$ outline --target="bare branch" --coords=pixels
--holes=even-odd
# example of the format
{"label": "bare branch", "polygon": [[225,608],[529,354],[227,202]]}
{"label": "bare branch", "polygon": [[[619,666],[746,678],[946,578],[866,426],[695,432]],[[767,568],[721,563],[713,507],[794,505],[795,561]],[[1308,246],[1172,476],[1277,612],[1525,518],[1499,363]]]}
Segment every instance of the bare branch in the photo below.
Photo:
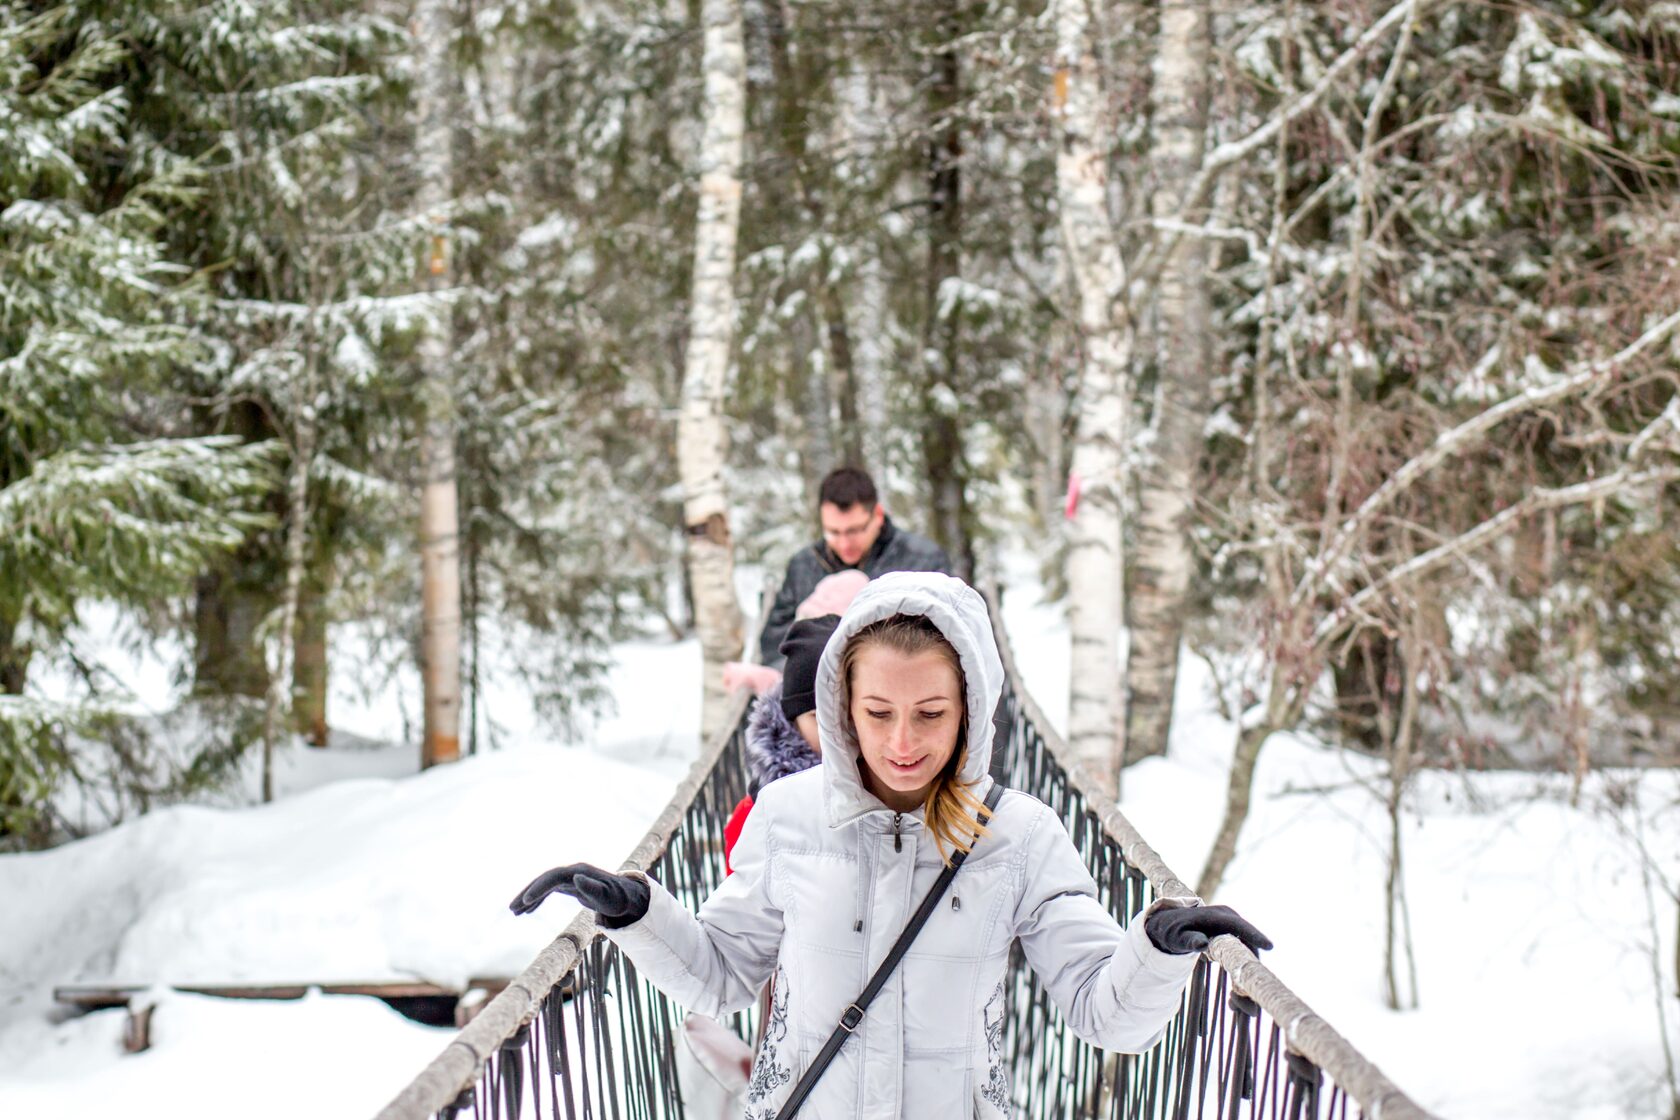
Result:
{"label": "bare branch", "polygon": [[1317,562],[1302,578],[1290,600],[1295,606],[1311,596],[1334,571],[1378,513],[1429,471],[1506,420],[1588,390],[1680,329],[1680,309],[1648,328],[1639,338],[1608,359],[1586,363],[1550,384],[1533,386],[1508,398],[1439,435],[1427,449],[1399,467],[1342,524],[1336,535],[1326,544]]}
{"label": "bare branch", "polygon": [[[1373,148],[1383,111],[1396,84],[1417,23],[1415,7],[1407,16],[1397,44],[1363,122],[1355,164],[1356,195],[1349,247],[1349,273],[1345,297],[1342,329],[1350,343],[1360,335],[1367,243],[1372,235],[1371,229]],[[1331,439],[1331,464],[1323,511],[1323,535],[1327,538],[1343,507],[1350,441],[1355,437],[1353,419],[1355,358],[1352,344],[1344,348],[1336,367],[1336,422]]]}
{"label": "bare branch", "polygon": [[[1183,211],[1192,213],[1203,204],[1213,184],[1226,169],[1246,159],[1267,145],[1287,124],[1316,108],[1335,86],[1339,79],[1358,62],[1397,25],[1437,0],[1400,0],[1327,68],[1314,85],[1279,108],[1266,122],[1241,138],[1223,143],[1209,153],[1183,197]],[[1136,270],[1140,285],[1146,287],[1153,283],[1165,261],[1171,256],[1180,235],[1174,234],[1147,253]]]}
{"label": "bare branch", "polygon": [[1320,621],[1314,632],[1314,643],[1320,646],[1334,639],[1350,617],[1362,611],[1370,601],[1400,583],[1423,576],[1470,552],[1511,529],[1524,518],[1541,510],[1581,504],[1610,496],[1625,489],[1680,480],[1680,467],[1665,467],[1637,470],[1630,465],[1609,475],[1559,489],[1536,489],[1523,499],[1485,520],[1466,532],[1391,569],[1375,582],[1357,592]]}
{"label": "bare branch", "polygon": [[1242,242],[1247,248],[1252,259],[1263,264],[1266,260],[1266,251],[1259,236],[1250,230],[1239,227],[1217,225],[1212,222],[1204,223],[1194,223],[1171,219],[1147,219],[1137,224],[1145,225],[1160,231],[1169,232],[1181,237],[1186,236],[1206,239]]}

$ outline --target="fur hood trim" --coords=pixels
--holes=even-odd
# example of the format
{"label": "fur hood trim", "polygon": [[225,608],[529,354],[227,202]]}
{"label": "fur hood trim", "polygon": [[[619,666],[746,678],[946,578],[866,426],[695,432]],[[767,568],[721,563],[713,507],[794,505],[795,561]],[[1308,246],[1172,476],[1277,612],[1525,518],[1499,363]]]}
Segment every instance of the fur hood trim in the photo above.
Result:
{"label": "fur hood trim", "polygon": [[757,700],[750,717],[745,740],[745,757],[750,793],[755,799],[763,786],[780,778],[817,766],[821,759],[783,712],[781,706],[782,684],[778,683]]}

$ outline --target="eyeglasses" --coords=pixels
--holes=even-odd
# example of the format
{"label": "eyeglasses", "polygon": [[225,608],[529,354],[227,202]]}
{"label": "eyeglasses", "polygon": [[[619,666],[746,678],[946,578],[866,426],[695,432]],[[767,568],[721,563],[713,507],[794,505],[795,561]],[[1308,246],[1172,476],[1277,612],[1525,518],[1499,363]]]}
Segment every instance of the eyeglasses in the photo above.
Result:
{"label": "eyeglasses", "polygon": [[862,539],[870,530],[873,521],[873,516],[862,524],[851,528],[843,529],[823,527],[823,538],[830,541]]}

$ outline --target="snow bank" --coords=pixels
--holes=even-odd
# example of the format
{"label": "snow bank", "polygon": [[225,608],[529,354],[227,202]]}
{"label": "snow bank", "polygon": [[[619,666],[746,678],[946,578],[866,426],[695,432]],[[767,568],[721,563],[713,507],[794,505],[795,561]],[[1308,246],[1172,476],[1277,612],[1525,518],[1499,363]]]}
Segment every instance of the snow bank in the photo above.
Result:
{"label": "snow bank", "polygon": [[[336,738],[327,751],[288,743],[275,753],[276,803],[259,806],[260,762],[253,751],[232,787],[203,804],[162,808],[92,837],[45,852],[0,856],[0,1116],[75,1118],[105,1114],[117,1100],[126,1115],[169,1119],[371,1114],[443,1048],[451,1032],[414,1024],[372,998],[315,995],[298,1002],[232,1001],[160,991],[148,1053],[124,1055],[122,1010],[69,1018],[50,991],[61,984],[313,983],[422,980],[453,986],[473,977],[514,976],[571,920],[576,904],[552,897],[534,917],[513,918],[506,902],[538,872],[563,861],[617,866],[644,834],[699,751],[700,656],[697,642],[631,641],[618,646],[606,685],[616,704],[570,746],[559,745],[505,664],[496,666],[480,707],[484,751],[457,764],[417,774],[418,681],[407,667],[387,676],[357,668],[378,663],[370,636],[351,626],[336,628],[330,711]],[[183,700],[180,648],[149,640],[121,614],[94,606],[85,613],[81,644],[141,712],[169,716]],[[79,691],[73,676],[44,664],[34,683],[43,695],[72,699]]]}
{"label": "snow bank", "polygon": [[0,917],[0,957],[8,984],[38,978],[49,983],[325,982],[414,978],[455,985],[471,976],[516,975],[563,924],[565,907],[555,902],[541,921],[515,920],[505,904],[535,873],[558,862],[581,860],[617,865],[673,791],[673,784],[583,750],[487,754],[403,780],[340,781],[266,807],[230,810],[178,805],[62,848],[0,859],[0,897],[23,902]]}
{"label": "snow bank", "polygon": [[[445,1036],[409,1023],[376,1001],[329,998],[307,1006],[172,1000],[156,1012],[156,1031],[175,1045],[159,1056],[120,1056],[120,1011],[52,1025],[54,984],[346,982],[417,979],[455,986],[474,976],[515,976],[575,913],[575,903],[552,898],[535,917],[514,918],[506,904],[534,874],[557,863],[583,860],[615,867],[637,842],[675,787],[670,779],[576,749],[484,755],[402,780],[341,781],[268,806],[239,810],[177,806],[58,849],[0,861],[0,1115],[83,1116],[82,1094],[121,1086],[136,1115],[221,1116],[261,1085],[261,1115],[293,1115],[267,1094],[282,1056],[295,1055],[303,1082],[327,1086],[346,1056],[373,1082],[395,1090],[432,1058]],[[244,1090],[199,1110],[177,1098],[188,1068],[212,1069],[226,1061]],[[313,1038],[357,1040],[324,1048],[332,1060],[321,1066]]]}
{"label": "snow bank", "polygon": [[452,1032],[416,1025],[377,1000],[312,994],[299,1001],[257,1003],[164,992],[159,995],[153,1021],[151,1050],[133,1056],[122,1053],[123,1011],[98,1012],[9,1044],[0,1053],[0,1114],[41,1120],[77,1120],[116,1113],[139,1118],[240,1117],[249,1120],[284,1120],[314,1116],[372,1116],[444,1046]]}

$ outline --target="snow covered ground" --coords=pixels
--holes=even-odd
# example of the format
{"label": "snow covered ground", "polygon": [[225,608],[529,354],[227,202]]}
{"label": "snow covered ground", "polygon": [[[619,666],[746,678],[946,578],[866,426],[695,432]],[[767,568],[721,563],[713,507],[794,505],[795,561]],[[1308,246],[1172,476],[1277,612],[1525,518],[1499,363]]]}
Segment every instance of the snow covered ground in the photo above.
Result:
{"label": "snow covered ground", "polygon": [[[638,642],[621,647],[612,685],[620,711],[575,745],[552,742],[514,692],[492,696],[504,749],[421,775],[400,738],[406,681],[357,696],[335,684],[334,717],[348,745],[324,752],[290,749],[279,757],[282,799],[267,807],[172,807],[51,852],[0,857],[0,1117],[75,1118],[107,1114],[115,1100],[137,1118],[371,1114],[445,1044],[449,1032],[413,1024],[370,998],[315,996],[293,1003],[252,1003],[159,993],[150,1052],[123,1056],[121,1011],[64,1019],[50,1001],[55,983],[458,979],[516,972],[571,916],[562,899],[523,921],[507,915],[504,902],[538,869],[574,858],[616,863],[651,822],[696,751],[699,657],[695,643]],[[1382,888],[1387,826],[1372,765],[1290,735],[1268,743],[1257,774],[1255,807],[1221,899],[1239,907],[1279,944],[1267,963],[1420,1102],[1452,1118],[1656,1117],[1666,1115],[1658,999],[1676,1044],[1674,890],[1680,878],[1680,781],[1673,772],[1602,774],[1571,809],[1565,782],[1531,774],[1423,775],[1407,805],[1404,846],[1421,1005],[1398,1014],[1382,1007]],[[1170,760],[1149,760],[1128,773],[1123,808],[1182,877],[1193,878],[1213,837],[1235,728],[1219,716],[1206,666],[1186,658]],[[1023,586],[1006,597],[1006,617],[1028,682],[1054,721],[1065,713],[1067,650],[1062,616]],[[1641,842],[1658,883],[1641,873]]]}
{"label": "snow covered ground", "polygon": [[[641,838],[698,752],[698,644],[648,641],[621,645],[610,683],[620,702],[583,745],[556,743],[512,688],[490,692],[504,749],[417,774],[417,748],[401,743],[402,703],[412,704],[417,682],[397,679],[379,697],[335,680],[332,710],[339,744],[326,751],[291,746],[276,754],[277,801],[255,805],[259,777],[254,758],[219,806],[185,805],[161,809],[97,835],[44,852],[0,857],[0,1116],[71,1120],[108,1114],[112,1100],[139,1118],[370,1116],[444,1046],[451,1032],[413,1023],[372,998],[314,995],[300,1002],[246,1002],[158,992],[149,1052],[128,1056],[121,1049],[125,1012],[105,1011],[66,1020],[50,994],[60,984],[282,983],[424,980],[453,986],[473,977],[515,976],[576,912],[568,899],[550,900],[536,918],[515,919],[505,905],[532,876],[555,863],[582,860],[615,866]],[[174,700],[166,649],[119,658],[121,619],[98,614],[93,643],[111,654],[131,692],[162,709]]]}

